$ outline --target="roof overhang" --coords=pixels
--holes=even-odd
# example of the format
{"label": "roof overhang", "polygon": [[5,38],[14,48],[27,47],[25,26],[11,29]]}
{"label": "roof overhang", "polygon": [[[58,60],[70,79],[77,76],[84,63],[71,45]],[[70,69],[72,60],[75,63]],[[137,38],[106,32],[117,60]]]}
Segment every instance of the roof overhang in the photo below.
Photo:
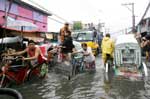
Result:
{"label": "roof overhang", "polygon": [[126,44],[127,43],[131,43],[138,44],[137,40],[136,39],[133,34],[125,34],[127,35],[122,35],[118,36],[116,40],[115,45]]}
{"label": "roof overhang", "polygon": [[47,11],[45,11],[45,10],[34,6],[22,0],[13,0],[14,2],[18,4],[27,8],[31,9],[31,8],[44,14],[48,16],[52,16],[52,13],[50,13]]}

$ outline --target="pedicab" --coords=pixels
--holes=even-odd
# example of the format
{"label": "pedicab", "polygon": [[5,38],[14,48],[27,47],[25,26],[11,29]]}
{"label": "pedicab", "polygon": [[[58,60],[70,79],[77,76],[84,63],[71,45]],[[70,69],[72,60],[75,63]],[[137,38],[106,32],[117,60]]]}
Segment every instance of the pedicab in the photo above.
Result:
{"label": "pedicab", "polygon": [[[133,34],[127,34],[125,35],[121,35],[117,37],[115,44],[114,58],[112,66],[114,71],[115,76],[132,77],[136,78],[140,78],[146,76],[147,78],[148,74],[147,67],[143,60],[142,59],[141,54],[141,50],[140,46],[135,38]],[[106,68],[106,72],[110,71],[109,70],[109,63],[107,62]]]}
{"label": "pedicab", "polygon": [[[9,85],[14,84],[21,84],[25,82],[26,80],[30,80],[34,75],[41,78],[42,77],[44,78],[46,75],[47,71],[45,71],[47,66],[47,65],[44,60],[43,64],[38,64],[32,68],[32,66],[30,66],[29,62],[23,61],[22,60],[22,56],[5,56],[5,54],[8,54],[15,53],[15,51],[23,50],[25,47],[25,40],[22,39],[22,37],[18,37],[19,36],[15,37],[7,37],[0,39],[0,57],[0,87],[9,87]],[[26,55],[22,55],[25,56],[26,58]]]}
{"label": "pedicab", "polygon": [[[65,63],[66,61],[61,60],[61,62],[58,62],[54,68],[56,73],[58,73],[68,77],[68,79],[72,79],[70,78],[76,75],[76,74],[83,71],[84,69],[83,55],[80,53],[75,54],[77,55],[72,55],[72,57],[71,61],[68,61],[68,64]],[[81,43],[74,41],[73,40],[73,44],[74,44],[76,49],[78,50],[82,50]],[[58,61],[60,61],[59,58]]]}
{"label": "pedicab", "polygon": [[0,39],[0,68],[3,64],[4,66],[3,55],[5,53],[9,53],[13,52],[17,50],[21,50],[25,48],[25,44],[23,42],[23,38],[19,36],[15,36],[17,37],[5,37]]}

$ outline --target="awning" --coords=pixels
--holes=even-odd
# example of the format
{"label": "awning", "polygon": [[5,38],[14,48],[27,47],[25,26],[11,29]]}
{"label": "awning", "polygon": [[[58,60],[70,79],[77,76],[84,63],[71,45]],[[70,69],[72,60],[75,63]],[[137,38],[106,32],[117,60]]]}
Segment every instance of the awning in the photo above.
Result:
{"label": "awning", "polygon": [[0,39],[0,43],[12,43],[21,42],[22,40],[23,39],[19,36],[15,36],[17,37],[8,37],[2,38]]}
{"label": "awning", "polygon": [[28,36],[24,37],[24,38],[35,41],[36,42],[40,42],[44,41],[44,38],[38,37],[29,37]]}
{"label": "awning", "polygon": [[13,31],[22,32],[30,32],[28,33],[35,32],[39,32],[36,30],[30,30],[32,31],[28,30],[30,31],[26,30],[22,31],[17,29],[6,27],[1,27],[0,25],[0,28],[9,30]]}
{"label": "awning", "polygon": [[38,31],[39,30],[38,26],[30,22],[25,21],[21,20],[7,20],[7,28],[12,29],[23,31]]}

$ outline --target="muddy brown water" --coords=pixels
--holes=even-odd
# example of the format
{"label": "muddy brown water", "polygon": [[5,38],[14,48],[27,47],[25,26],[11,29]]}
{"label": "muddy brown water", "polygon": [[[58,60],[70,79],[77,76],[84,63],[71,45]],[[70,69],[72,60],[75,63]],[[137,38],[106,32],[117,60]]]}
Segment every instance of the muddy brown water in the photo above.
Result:
{"label": "muddy brown water", "polygon": [[21,92],[24,98],[25,99],[150,99],[150,77],[146,78],[148,79],[138,80],[131,79],[117,78],[113,77],[112,74],[109,77],[108,75],[109,80],[106,80],[106,77],[102,68],[101,59],[100,57],[97,57],[96,62],[97,67],[96,68],[96,72],[87,72],[76,75],[75,77],[70,80],[66,80],[68,79],[64,76],[60,74],[56,74],[55,72],[50,72],[48,75],[48,77],[42,80],[41,79],[37,79],[32,81],[27,82],[21,85],[13,87],[14,88]]}

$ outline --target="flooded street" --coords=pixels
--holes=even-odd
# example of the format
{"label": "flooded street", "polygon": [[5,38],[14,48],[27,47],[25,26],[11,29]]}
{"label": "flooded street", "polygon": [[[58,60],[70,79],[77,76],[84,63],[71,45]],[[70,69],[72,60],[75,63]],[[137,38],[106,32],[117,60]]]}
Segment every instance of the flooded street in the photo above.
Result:
{"label": "flooded street", "polygon": [[[0,94],[4,94],[0,99],[6,96],[6,99],[11,99],[6,94],[10,94],[10,97],[14,97],[20,92],[24,99],[150,99],[150,0],[73,0],[0,0],[0,78],[0,87],[1,91]],[[102,57],[104,61],[105,67],[103,66]],[[5,88],[10,88],[16,90],[10,90]],[[95,57],[96,55],[96,64],[95,61]],[[110,66],[114,64],[114,66]]]}
{"label": "flooded street", "polygon": [[48,78],[43,80],[39,80],[27,82],[25,84],[15,87],[15,89],[19,90],[22,94],[24,97],[24,99],[149,99],[150,97],[150,82],[148,79],[145,82],[140,80],[138,81],[130,80],[119,78],[115,78],[111,76],[109,77],[109,81],[106,81],[105,77],[104,72],[101,65],[101,61],[100,57],[97,57],[97,69],[95,73],[90,73],[90,72],[78,74],[77,76],[70,80],[70,81],[65,78],[67,77],[62,76],[62,75],[51,72],[48,74]]}

